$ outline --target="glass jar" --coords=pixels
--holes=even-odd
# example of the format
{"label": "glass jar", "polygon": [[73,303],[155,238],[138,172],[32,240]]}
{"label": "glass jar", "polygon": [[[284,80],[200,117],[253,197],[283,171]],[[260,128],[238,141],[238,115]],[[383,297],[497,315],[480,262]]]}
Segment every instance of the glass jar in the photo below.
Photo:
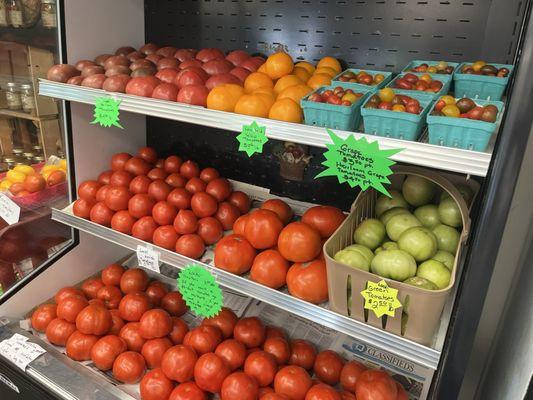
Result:
{"label": "glass jar", "polygon": [[23,148],[15,147],[14,147],[12,151],[13,155],[15,158],[20,157],[22,157],[24,150]]}
{"label": "glass jar", "polygon": [[35,99],[34,95],[33,86],[28,83],[24,83],[26,84],[21,84],[20,89],[20,94],[22,106],[23,111],[27,113],[33,113],[35,109]]}
{"label": "glass jar", "polygon": [[32,162],[33,159],[35,155],[33,154],[35,153],[29,152],[25,152],[24,151],[23,156],[28,162]]}
{"label": "glass jar", "polygon": [[4,156],[4,161],[7,165],[7,167],[8,169],[12,169],[15,165],[16,161],[16,158],[12,156],[6,156],[5,158]]}
{"label": "glass jar", "polygon": [[57,15],[56,0],[42,0],[41,7],[41,16],[43,28],[44,27],[48,29],[52,29],[57,28]]}
{"label": "glass jar", "polygon": [[0,0],[0,27],[6,27],[9,25],[7,17],[7,12],[5,2],[2,0]]}
{"label": "glass jar", "polygon": [[43,163],[45,160],[46,159],[42,156],[35,156],[34,158],[33,156],[33,160],[32,158],[34,164],[36,164]]}
{"label": "glass jar", "polygon": [[13,110],[22,110],[22,105],[20,87],[17,83],[13,82],[8,82],[6,86],[6,97],[7,101],[8,109]]}
{"label": "glass jar", "polygon": [[6,5],[7,15],[11,26],[15,28],[23,28],[23,19],[22,8],[18,1],[19,0],[6,0]]}

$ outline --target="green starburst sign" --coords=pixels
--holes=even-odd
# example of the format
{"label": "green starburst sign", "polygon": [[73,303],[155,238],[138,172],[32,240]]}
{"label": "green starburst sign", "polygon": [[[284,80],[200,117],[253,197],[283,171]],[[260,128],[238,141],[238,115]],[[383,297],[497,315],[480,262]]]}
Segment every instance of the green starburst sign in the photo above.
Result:
{"label": "green starburst sign", "polygon": [[268,139],[265,134],[266,130],[266,127],[260,126],[254,121],[249,125],[243,125],[242,132],[236,137],[239,142],[239,146],[238,150],[246,152],[249,157],[256,153],[262,153],[263,149],[263,145],[268,141]]}
{"label": "green starburst sign", "polygon": [[383,279],[377,283],[369,281],[367,283],[367,288],[359,293],[365,298],[364,308],[367,309],[372,310],[378,318],[382,317],[383,315],[387,315],[394,317],[396,309],[402,306],[397,297],[398,293],[398,289],[390,288],[388,285]]}
{"label": "green starburst sign", "polygon": [[95,103],[94,114],[94,119],[90,124],[99,124],[104,127],[109,127],[114,126],[122,129],[124,128],[120,125],[119,116],[119,107],[121,103],[121,100],[116,100],[112,98],[108,97],[101,97],[96,99]]}
{"label": "green starburst sign", "polygon": [[344,139],[337,136],[331,130],[327,129],[328,133],[334,143],[326,145],[328,149],[324,154],[326,160],[321,164],[328,167],[314,178],[329,176],[337,176],[340,184],[346,182],[352,187],[359,186],[362,190],[366,190],[371,187],[384,194],[390,197],[390,195],[383,185],[391,183],[387,177],[393,173],[389,167],[396,163],[388,158],[404,149],[380,150],[379,146],[377,141],[368,142],[365,137],[358,139],[351,135]]}
{"label": "green starburst sign", "polygon": [[197,265],[189,265],[179,273],[178,280],[178,287],[187,305],[196,315],[204,317],[212,317],[216,315],[222,310],[223,300],[222,292],[211,273],[207,270]]}

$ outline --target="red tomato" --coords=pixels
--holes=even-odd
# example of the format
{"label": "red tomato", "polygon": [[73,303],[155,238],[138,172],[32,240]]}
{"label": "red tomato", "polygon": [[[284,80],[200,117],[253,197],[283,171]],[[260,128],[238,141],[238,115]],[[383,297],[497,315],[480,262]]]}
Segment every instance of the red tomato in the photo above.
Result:
{"label": "red tomato", "polygon": [[154,181],[149,185],[148,190],[148,195],[154,199],[154,200],[159,201],[166,200],[169,194],[172,190],[172,187],[163,180],[159,179]]}
{"label": "red tomato", "polygon": [[340,380],[341,372],[344,366],[344,361],[336,352],[329,350],[319,352],[316,358],[313,369],[316,377],[321,381],[331,385],[336,385]]}
{"label": "red tomato", "polygon": [[192,197],[190,203],[192,210],[196,216],[200,218],[212,216],[215,214],[218,208],[218,203],[216,199],[212,196],[205,192],[196,192]]}
{"label": "red tomato", "polygon": [[292,341],[291,342],[291,354],[289,360],[289,364],[299,366],[307,370],[312,369],[314,365],[317,353],[314,345],[307,341],[302,339],[297,339]]}
{"label": "red tomato", "polygon": [[109,285],[120,286],[120,281],[122,276],[126,269],[119,264],[114,263],[109,265],[101,271],[101,279],[104,285]]}
{"label": "red tomato", "polygon": [[179,236],[172,225],[166,225],[164,226],[160,226],[155,230],[153,235],[152,242],[156,245],[164,248],[170,250],[175,250],[176,241],[178,240]]}
{"label": "red tomato", "polygon": [[244,236],[245,232],[245,229],[247,221],[249,214],[245,214],[245,215],[240,216],[235,222],[232,228],[233,232],[233,233]]}
{"label": "red tomato", "polygon": [[78,217],[82,218],[87,219],[90,217],[90,213],[93,206],[94,206],[95,202],[91,200],[79,199],[74,202],[73,207],[73,214]]}
{"label": "red tomato", "polygon": [[356,400],[355,394],[354,394],[351,392],[346,391],[342,391],[340,394],[342,400]]}
{"label": "red tomato", "polygon": [[132,235],[137,238],[147,242],[152,242],[153,235],[158,226],[154,220],[152,216],[146,216],[141,218],[135,222],[132,228]]}
{"label": "red tomato", "polygon": [[228,202],[223,202],[218,205],[217,213],[216,211],[215,217],[222,225],[224,230],[231,230],[235,222],[240,216],[240,212],[238,208]]}
{"label": "red tomato", "polygon": [[105,197],[110,187],[110,185],[104,185],[97,191],[96,196],[96,201],[99,202],[103,202],[105,201]]}
{"label": "red tomato", "polygon": [[287,340],[286,334],[285,333],[282,328],[274,326],[267,326],[266,329],[266,339],[277,338],[281,338]]}
{"label": "red tomato", "polygon": [[278,241],[278,237],[283,228],[283,224],[278,217],[273,211],[260,209],[254,211],[248,215],[244,231],[244,235],[253,247],[257,249],[267,249],[275,246]]}
{"label": "red tomato", "polygon": [[122,170],[118,171],[116,171],[111,175],[109,185],[114,186],[124,187],[128,188],[131,182],[134,178],[135,176],[129,172]]}
{"label": "red tomato", "polygon": [[132,293],[145,290],[148,284],[148,276],[145,271],[139,268],[132,268],[125,271],[122,275],[120,279],[120,288],[124,294]]}
{"label": "red tomato", "polygon": [[361,363],[357,361],[353,360],[345,364],[341,372],[340,377],[340,382],[343,389],[348,391],[355,392],[358,379],[362,372],[364,372],[367,368]]}
{"label": "red tomato", "polygon": [[145,360],[148,368],[150,369],[160,367],[161,365],[162,358],[165,352],[172,347],[172,342],[167,338],[155,338],[146,341],[142,346],[141,353]]}
{"label": "red tomato", "polygon": [[[321,238],[318,232],[313,228],[308,225],[301,222],[293,222],[286,226],[281,232],[277,241],[279,251],[283,257],[290,261],[297,262],[305,262],[310,261],[317,257],[322,249],[321,242]],[[249,221],[246,225],[248,230]]]}
{"label": "red tomato", "polygon": [[229,197],[228,202],[232,204],[238,208],[242,215],[248,212],[251,206],[251,201],[248,195],[241,191],[233,191]]}
{"label": "red tomato", "polygon": [[[278,397],[275,397],[267,396],[267,395],[271,394],[275,394],[274,390],[272,387],[268,386],[266,387],[260,387],[258,393],[259,399],[263,399],[263,395],[268,397],[265,398],[278,400]],[[286,400],[286,398],[284,395],[281,399]]]}
{"label": "red tomato", "polygon": [[198,356],[192,347],[185,345],[176,345],[167,350],[164,354],[161,361],[161,367],[163,371],[168,378],[181,383],[191,380],[194,375],[194,369],[198,359]]}
{"label": "red tomato", "polygon": [[123,210],[116,212],[113,216],[111,220],[111,228],[119,232],[131,235],[132,231],[132,227],[137,220],[129,214],[128,210]]}
{"label": "red tomato", "polygon": [[184,188],[179,187],[172,190],[167,197],[167,201],[174,206],[179,209],[186,209],[190,208],[191,204],[192,194]]}
{"label": "red tomato", "polygon": [[221,394],[221,400],[254,400],[258,398],[258,385],[255,379],[242,372],[235,372],[226,377],[223,381],[220,394]]}
{"label": "red tomato", "polygon": [[115,335],[108,335],[99,339],[94,345],[91,350],[91,358],[96,367],[102,371],[106,371],[111,369],[117,356],[127,350],[126,342],[121,338]]}
{"label": "red tomato", "polygon": [[164,162],[166,160],[162,158],[158,158],[157,162],[154,165],[155,168],[160,168],[160,169],[164,167]]}
{"label": "red tomato", "polygon": [[317,259],[307,263],[296,263],[291,266],[287,274],[287,287],[290,294],[301,299],[308,301],[315,304],[319,304],[328,300],[327,271],[325,261]]}
{"label": "red tomato", "polygon": [[150,184],[152,181],[151,179],[144,175],[138,175],[130,182],[129,189],[133,194],[145,194],[148,192],[148,188]]}
{"label": "red tomato", "polygon": [[192,211],[188,210],[180,209],[180,210],[175,217],[173,221],[173,226],[177,233],[181,235],[190,234],[196,232],[198,225],[198,220],[196,216]]}
{"label": "red tomato", "polygon": [[176,208],[171,204],[165,201],[158,201],[154,206],[152,210],[152,216],[155,222],[160,225],[171,225],[173,222],[177,214]]}
{"label": "red tomato", "polygon": [[286,276],[289,269],[289,264],[287,260],[285,260],[277,250],[269,249],[263,251],[256,256],[253,262],[250,272],[250,279],[254,281],[275,289],[278,289],[282,287],[286,284]]}
{"label": "red tomato", "polygon": [[290,400],[287,396],[275,393],[271,388],[267,388],[272,390],[272,392],[269,392],[259,397],[260,400]]}
{"label": "red tomato", "polygon": [[205,191],[207,185],[204,181],[197,177],[193,177],[187,181],[186,186],[185,184],[185,189],[194,194],[194,193],[201,192]]}
{"label": "red tomato", "polygon": [[165,180],[165,182],[174,188],[184,188],[187,182],[187,179],[186,179],[177,173],[171,173]]}
{"label": "red tomato", "polygon": [[154,204],[155,206],[155,201],[147,194],[136,194],[132,196],[128,203],[128,211],[132,216],[136,218],[140,218],[151,215]]}
{"label": "red tomato", "polygon": [[292,400],[304,400],[307,392],[312,387],[312,381],[306,370],[297,366],[292,365],[281,368],[276,375],[274,382],[274,388],[276,393],[285,395]]}
{"label": "red tomato", "polygon": [[122,293],[119,288],[115,286],[110,285],[108,286],[104,286],[99,290],[97,294],[97,298],[103,301],[105,305],[108,309],[117,309],[122,298]]}
{"label": "red tomato", "polygon": [[68,357],[74,360],[79,361],[85,361],[91,359],[91,350],[98,340],[98,336],[84,334],[76,330],[68,339],[66,345],[66,353]]}
{"label": "red tomato", "polygon": [[97,202],[91,209],[90,213],[89,218],[92,222],[105,226],[110,227],[112,217],[115,213],[105,205],[104,202]]}
{"label": "red tomato", "polygon": [[198,220],[197,229],[196,233],[201,237],[206,245],[210,245],[215,243],[222,238],[223,234],[223,228],[221,223],[216,218],[212,217],[206,217]]}
{"label": "red tomato", "polygon": [[171,174],[175,173],[179,173],[180,168],[183,162],[181,158],[180,157],[175,155],[171,155],[165,159],[163,168],[167,173]]}
{"label": "red tomato", "polygon": [[98,299],[91,299],[88,301],[89,305],[91,305],[98,306],[102,308],[106,308],[105,304],[102,300]]}
{"label": "red tomato", "polygon": [[198,355],[214,352],[217,346],[221,343],[222,339],[222,333],[220,329],[214,326],[206,325],[202,325],[197,327],[190,331],[189,335],[184,340],[184,344],[190,346],[195,350]]}
{"label": "red tomato", "polygon": [[176,252],[190,258],[197,259],[201,257],[205,250],[205,246],[204,242],[201,237],[196,234],[185,234],[178,239],[176,243]]}
{"label": "red tomato", "polygon": [[160,368],[155,369],[145,374],[140,383],[140,392],[142,400],[167,400],[172,392],[175,386],[173,382],[166,377]]}
{"label": "red tomato", "polygon": [[78,296],[85,297],[85,294],[80,290],[76,288],[72,287],[65,287],[61,289],[55,294],[54,299],[56,303],[57,304],[68,297],[73,296]]}
{"label": "red tomato", "polygon": [[81,183],[78,188],[78,198],[86,200],[96,202],[96,195],[97,191],[101,188],[102,184],[96,181],[92,180],[88,180]]}
{"label": "red tomato", "polygon": [[145,292],[150,302],[154,306],[159,306],[163,297],[168,293],[168,291],[165,284],[159,281],[155,281],[151,282]]}
{"label": "red tomato", "polygon": [[152,180],[157,180],[159,179],[164,180],[167,178],[168,174],[161,168],[154,168],[148,172],[147,177]]}
{"label": "red tomato", "polygon": [[202,325],[206,325],[213,326],[219,328],[222,333],[223,337],[227,339],[233,335],[233,331],[238,319],[236,315],[231,309],[223,307],[219,313],[215,316],[210,318],[206,318],[202,321]]}
{"label": "red tomato", "polygon": [[112,326],[109,331],[109,334],[115,335],[119,335],[120,331],[125,324],[121,317],[120,317],[118,309],[112,309],[114,310],[110,310],[110,311],[112,318]]}
{"label": "red tomato", "polygon": [[69,337],[76,331],[76,325],[72,323],[66,321],[60,318],[56,318],[50,321],[46,329],[46,336],[49,342],[56,345],[61,346],[65,346],[67,342]]}
{"label": "red tomato", "polygon": [[244,372],[257,380],[259,386],[264,387],[270,385],[274,380],[278,367],[275,358],[270,354],[259,350],[248,355],[244,364]]}
{"label": "red tomato", "polygon": [[215,351],[215,354],[222,358],[231,371],[242,368],[246,359],[247,355],[246,347],[241,343],[234,339],[227,339],[218,345]]}
{"label": "red tomato", "polygon": [[200,173],[200,179],[205,182],[208,183],[215,179],[217,179],[220,175],[218,171],[214,168],[208,167],[209,168],[204,168]]}
{"label": "red tomato", "polygon": [[124,170],[129,172],[136,176],[141,175],[147,175],[152,168],[151,164],[147,162],[141,158],[137,157],[132,157],[126,162],[124,166]]}
{"label": "red tomato", "polygon": [[294,214],[292,210],[289,205],[282,200],[278,199],[270,199],[261,204],[261,209],[273,211],[278,217],[282,222],[285,226],[292,218]]}
{"label": "red tomato", "polygon": [[119,333],[119,337],[123,339],[127,345],[128,350],[139,352],[142,350],[142,347],[146,341],[140,334],[140,323],[136,322],[130,322],[125,324],[122,328]]}
{"label": "red tomato", "polygon": [[133,322],[140,321],[140,320],[144,313],[148,311],[151,307],[149,302],[148,297],[144,292],[135,292],[126,294],[122,299],[119,304],[119,314],[121,318],[127,321]]}
{"label": "red tomato", "polygon": [[173,325],[172,329],[169,335],[170,339],[174,345],[181,344],[183,343],[184,338],[189,331],[187,324],[181,319],[177,317],[172,317]]}
{"label": "red tomato", "polygon": [[32,327],[37,331],[41,332],[45,332],[47,327],[49,323],[57,317],[56,310],[57,312],[57,306],[54,304],[42,304],[32,313],[31,322]]}
{"label": "red tomato", "polygon": [[333,387],[322,383],[312,386],[305,396],[305,400],[342,400],[340,393],[336,391]]}
{"label": "red tomato", "polygon": [[241,235],[232,234],[222,238],[216,245],[214,253],[214,263],[216,267],[236,274],[241,274],[247,272],[251,267],[256,254],[255,250],[249,242]]}
{"label": "red tomato", "polygon": [[232,191],[231,184],[227,179],[223,178],[216,178],[208,183],[205,191],[212,196],[219,202],[226,200],[230,195]]}
{"label": "red tomato", "polygon": [[158,157],[157,152],[153,148],[145,146],[138,149],[137,157],[138,156],[139,157],[148,163],[153,164],[157,163]]}
{"label": "red tomato", "polygon": [[100,278],[92,278],[85,280],[82,284],[81,289],[85,296],[89,299],[93,299],[97,298],[97,294],[98,290],[102,288],[104,285]]}
{"label": "red tomato", "polygon": [[288,342],[283,338],[275,337],[273,338],[266,339],[263,345],[263,350],[268,353],[274,356],[278,365],[282,365],[287,364],[290,357],[291,350]]}
{"label": "red tomato", "polygon": [[113,364],[112,372],[115,379],[122,382],[131,384],[136,383],[140,380],[144,373],[146,368],[145,360],[139,353],[131,351],[126,351],[117,356]]}
{"label": "red tomato", "polygon": [[190,179],[194,177],[199,177],[200,173],[199,169],[198,164],[191,160],[187,160],[181,164],[179,172],[182,176],[188,179]]}
{"label": "red tomato", "polygon": [[110,179],[113,172],[112,170],[108,170],[101,173],[99,175],[97,179],[99,183],[103,184],[101,185],[106,185],[110,183]]}
{"label": "red tomato", "polygon": [[198,387],[195,382],[185,382],[178,385],[173,391],[170,396],[168,400],[207,400],[207,396],[205,392]]}
{"label": "red tomato", "polygon": [[206,353],[199,358],[194,367],[194,379],[199,388],[207,392],[216,393],[220,392],[221,387],[224,380],[230,373],[229,369],[225,363],[220,357],[213,353]]}
{"label": "red tomato", "polygon": [[177,101],[178,90],[177,86],[172,83],[161,83],[153,90],[152,94],[152,98],[164,100],[169,101]]}
{"label": "red tomato", "polygon": [[112,316],[106,308],[96,305],[88,305],[76,316],[76,328],[82,333],[94,335],[103,335],[108,332],[112,325]]}
{"label": "red tomato", "polygon": [[111,169],[114,171],[123,170],[125,167],[126,162],[132,157],[129,153],[117,153],[112,156],[111,161]]}
{"label": "red tomato", "polygon": [[359,400],[373,400],[377,399],[382,400],[397,400],[398,390],[395,382],[385,371],[368,369],[360,374],[356,386],[356,398]]}
{"label": "red tomato", "polygon": [[234,330],[234,338],[239,341],[246,345],[247,348],[259,347],[264,343],[265,339],[266,331],[265,327],[259,318],[255,317],[246,317],[248,318],[243,318],[236,323]]}
{"label": "red tomato", "polygon": [[167,336],[171,332],[172,328],[172,320],[169,314],[165,310],[159,309],[153,309],[145,312],[142,316],[140,320],[140,332],[142,336],[146,339],[151,339],[163,337]]}
{"label": "red tomato", "polygon": [[172,316],[179,317],[187,312],[187,307],[185,302],[181,294],[177,291],[173,291],[164,296],[161,302],[161,307],[165,310]]}
{"label": "red tomato", "polygon": [[69,296],[58,304],[56,309],[57,317],[65,320],[71,323],[75,323],[77,315],[89,304],[85,297],[77,296]]}
{"label": "red tomato", "polygon": [[329,238],[342,223],[346,216],[341,210],[335,207],[327,206],[316,206],[308,209],[303,215],[301,221],[316,229],[322,238]]}

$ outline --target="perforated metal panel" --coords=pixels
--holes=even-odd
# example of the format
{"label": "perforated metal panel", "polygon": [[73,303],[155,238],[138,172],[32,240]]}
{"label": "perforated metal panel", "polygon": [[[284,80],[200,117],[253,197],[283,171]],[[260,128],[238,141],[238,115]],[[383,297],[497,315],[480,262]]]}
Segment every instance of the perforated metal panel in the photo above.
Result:
{"label": "perforated metal panel", "polygon": [[522,0],[419,1],[415,0],[364,1],[360,0],[184,0],[176,1],[146,0],[146,36],[149,41],[181,47],[217,47],[225,50],[246,49],[253,53],[269,54],[280,45],[296,58],[317,61],[326,54],[342,59],[350,66],[394,70],[398,71],[412,59],[426,59],[456,61],[483,59],[488,61],[506,63],[512,61],[516,47],[516,40],[525,7]]}

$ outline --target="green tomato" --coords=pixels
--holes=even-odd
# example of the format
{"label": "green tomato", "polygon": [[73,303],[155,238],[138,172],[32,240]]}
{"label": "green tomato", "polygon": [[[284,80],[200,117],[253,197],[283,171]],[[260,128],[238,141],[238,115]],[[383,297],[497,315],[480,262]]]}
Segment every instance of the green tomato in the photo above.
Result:
{"label": "green tomato", "polygon": [[419,265],[416,276],[424,278],[428,280],[436,285],[438,289],[443,289],[448,286],[451,278],[451,273],[449,269],[442,263],[438,261],[434,260],[428,260]]}
{"label": "green tomato", "polygon": [[402,233],[398,241],[399,248],[409,253],[418,262],[427,260],[434,256],[437,251],[437,238],[429,229],[422,227],[412,227]]}
{"label": "green tomato", "polygon": [[352,244],[354,245],[347,246],[344,250],[356,251],[362,254],[368,261],[370,263],[374,257],[374,253],[368,247],[358,244]]}
{"label": "green tomato", "polygon": [[390,197],[383,195],[379,196],[376,203],[375,208],[375,212],[377,217],[379,217],[386,211],[392,208],[399,207],[403,208],[408,209],[409,205],[405,200],[402,194],[395,190],[389,190]]}
{"label": "green tomato", "polygon": [[[470,205],[474,195],[472,190],[469,186],[460,184],[456,184],[456,189],[458,190],[465,201],[467,205]],[[440,197],[440,201],[441,201],[446,198],[451,198],[451,197],[448,192],[444,191],[443,190]]]}
{"label": "green tomato", "polygon": [[406,208],[398,207],[394,207],[384,212],[379,218],[381,222],[385,225],[386,225],[391,218],[396,215],[405,213],[409,213],[409,212]]}
{"label": "green tomato", "polygon": [[397,242],[399,238],[404,231],[412,227],[418,226],[422,226],[419,220],[413,215],[409,213],[410,214],[399,214],[391,218],[388,222],[386,226],[386,232],[390,239]]}
{"label": "green tomato", "polygon": [[382,277],[402,281],[410,277],[415,276],[417,268],[415,259],[408,253],[402,250],[383,250],[374,257],[371,264],[371,271],[376,274]]}
{"label": "green tomato", "polygon": [[461,213],[459,207],[455,201],[451,197],[447,197],[441,201],[438,207],[438,215],[441,222],[447,225],[454,227],[462,227],[462,220]]}
{"label": "green tomato", "polygon": [[437,239],[438,249],[454,254],[456,253],[460,238],[460,234],[456,229],[444,224],[441,224],[432,229],[432,231],[435,235]]}
{"label": "green tomato", "polygon": [[426,204],[430,202],[434,199],[436,191],[436,185],[432,182],[427,179],[414,175],[409,175],[405,180],[402,186],[402,193],[406,201],[410,204],[416,207]]}
{"label": "green tomato", "polygon": [[334,255],[334,259],[339,262],[353,268],[358,269],[365,271],[369,271],[370,267],[370,263],[366,257],[361,253],[357,251],[353,251],[346,249],[344,249],[339,251]]}
{"label": "green tomato", "polygon": [[431,229],[440,224],[441,222],[439,219],[438,211],[438,207],[432,204],[428,204],[417,208],[414,212],[414,214],[422,224],[425,227]]}
{"label": "green tomato", "polygon": [[436,290],[438,289],[436,285],[432,282],[422,277],[417,276],[413,277],[412,277],[405,280],[404,283],[425,289],[432,290]]}
{"label": "green tomato", "polygon": [[450,271],[453,269],[453,264],[454,266],[455,259],[454,255],[446,251],[440,250],[438,250],[434,256],[431,258],[434,260],[442,262]]}
{"label": "green tomato", "polygon": [[355,243],[365,246],[373,250],[379,246],[383,241],[385,237],[385,226],[377,219],[367,219],[360,223],[356,229],[354,233],[354,239]]}

